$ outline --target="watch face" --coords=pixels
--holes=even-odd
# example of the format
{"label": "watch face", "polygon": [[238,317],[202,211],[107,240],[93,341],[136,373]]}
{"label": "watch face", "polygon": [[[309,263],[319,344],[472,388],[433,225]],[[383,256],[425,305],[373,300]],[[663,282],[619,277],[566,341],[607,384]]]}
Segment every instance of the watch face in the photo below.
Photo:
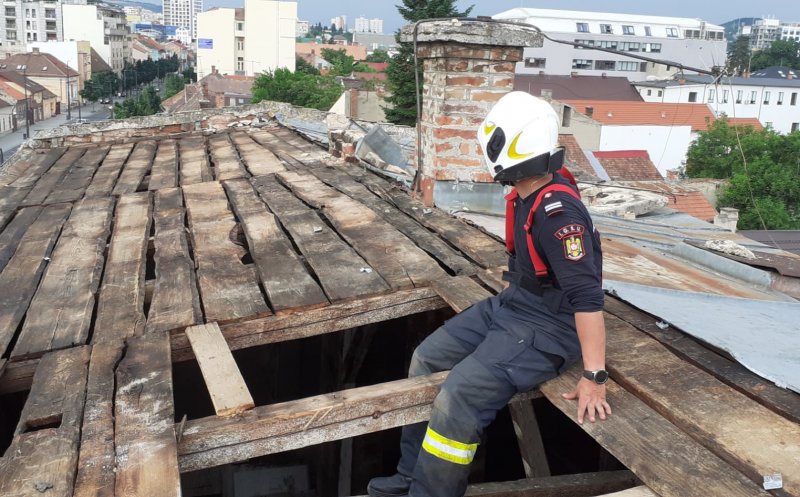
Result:
{"label": "watch face", "polygon": [[595,373],[595,379],[594,377],[595,382],[599,384],[603,384],[607,382],[609,375],[607,371],[603,370],[600,370]]}

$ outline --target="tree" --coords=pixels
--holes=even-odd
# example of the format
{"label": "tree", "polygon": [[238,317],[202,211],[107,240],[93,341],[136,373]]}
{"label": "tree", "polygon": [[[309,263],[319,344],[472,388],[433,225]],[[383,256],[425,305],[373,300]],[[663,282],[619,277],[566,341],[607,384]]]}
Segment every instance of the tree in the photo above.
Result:
{"label": "tree", "polygon": [[94,102],[104,97],[111,96],[119,85],[119,79],[115,73],[108,71],[93,74],[90,80],[85,81],[83,90],[79,93],[83,99]]}
{"label": "tree", "polygon": [[780,135],[769,129],[755,130],[751,127],[732,127],[724,117],[711,124],[707,131],[701,132],[698,138],[691,146],[687,154],[686,174],[693,178],[708,178],[729,179],[729,185],[725,187],[718,199],[718,207],[734,207],[740,210],[738,229],[800,229],[800,131],[785,135]]}
{"label": "tree", "polygon": [[750,49],[750,37],[742,35],[738,37],[728,48],[726,68],[729,74],[734,74],[738,76],[742,75],[744,71],[749,69],[750,65],[751,50]]}
{"label": "tree", "polygon": [[182,71],[182,74],[184,79],[187,83],[192,83],[197,82],[197,75],[194,69],[195,68],[189,67]]}
{"label": "tree", "polygon": [[387,51],[379,49],[375,49],[372,53],[368,55],[366,60],[367,62],[382,63],[390,62],[391,58]]}
{"label": "tree", "polygon": [[[401,43],[398,54],[391,59],[387,74],[387,85],[390,95],[384,100],[391,105],[385,111],[387,119],[391,122],[397,124],[413,125],[416,121],[417,115],[417,99],[415,81],[415,68],[422,72],[421,67],[415,67],[414,61],[413,46],[409,43]],[[402,0],[402,5],[397,6],[402,17],[410,23],[425,19],[445,17],[466,17],[472,11],[473,5],[463,11],[458,11],[455,6],[455,0]]]}
{"label": "tree", "polygon": [[314,75],[319,75],[320,71],[315,67],[309,63],[303,58],[297,55],[296,60],[296,67],[294,71]]}
{"label": "tree", "polygon": [[257,103],[265,100],[291,103],[298,106],[314,108],[320,110],[329,110],[342,94],[344,88],[331,76],[313,75],[301,72],[292,72],[285,68],[281,68],[274,71],[267,71],[256,78],[252,88],[252,103]]}
{"label": "tree", "polygon": [[156,89],[152,86],[148,85],[137,98],[127,98],[121,104],[117,102],[114,106],[114,115],[116,119],[123,119],[136,116],[145,116],[154,114],[160,111],[161,100]]}
{"label": "tree", "polygon": [[168,75],[165,79],[165,98],[169,98],[183,90],[185,86],[185,81],[183,75],[174,73]]}
{"label": "tree", "polygon": [[330,74],[336,76],[349,76],[355,71],[355,62],[353,57],[346,54],[346,50],[322,49],[321,54],[322,58],[331,64],[332,68]]}
{"label": "tree", "polygon": [[800,42],[792,40],[777,40],[772,42],[769,48],[756,53],[753,55],[750,66],[752,72],[772,66],[787,66],[796,69],[800,69]]}

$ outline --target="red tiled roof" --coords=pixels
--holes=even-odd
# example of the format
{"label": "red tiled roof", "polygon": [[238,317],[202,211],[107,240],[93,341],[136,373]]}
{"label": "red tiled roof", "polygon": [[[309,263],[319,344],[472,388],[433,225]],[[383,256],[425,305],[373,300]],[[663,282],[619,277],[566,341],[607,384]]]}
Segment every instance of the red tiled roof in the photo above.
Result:
{"label": "red tiled roof", "polygon": [[629,150],[625,151],[595,151],[593,154],[603,167],[612,180],[619,181],[663,180],[663,178],[656,167],[652,162],[647,151],[641,150]]}
{"label": "red tiled roof", "polygon": [[701,192],[696,191],[683,194],[679,194],[669,197],[668,207],[688,214],[696,218],[709,222],[713,222],[717,212]]}
{"label": "red tiled roof", "polygon": [[385,72],[389,65],[388,63],[370,62],[365,63],[372,69],[379,72]]}
{"label": "red tiled roof", "polygon": [[573,135],[567,134],[559,134],[559,144],[565,148],[565,160],[567,168],[574,174],[578,169],[593,176],[597,175],[584,152]]}
{"label": "red tiled roof", "polygon": [[372,80],[387,81],[387,74],[378,72],[379,73],[357,72],[353,72],[353,76],[361,80]]}
{"label": "red tiled roof", "polygon": [[728,117],[727,119],[730,125],[735,126],[752,126],[756,130],[760,130],[764,128],[760,121],[756,118],[734,118]]}
{"label": "red tiled roof", "polygon": [[[579,112],[588,115],[590,112],[593,119],[604,124],[624,126],[639,125],[683,126],[690,125],[693,131],[707,130],[708,124],[716,119],[707,104],[643,102],[590,100],[563,100],[564,103],[573,107]],[[586,110],[591,107],[591,111]]]}

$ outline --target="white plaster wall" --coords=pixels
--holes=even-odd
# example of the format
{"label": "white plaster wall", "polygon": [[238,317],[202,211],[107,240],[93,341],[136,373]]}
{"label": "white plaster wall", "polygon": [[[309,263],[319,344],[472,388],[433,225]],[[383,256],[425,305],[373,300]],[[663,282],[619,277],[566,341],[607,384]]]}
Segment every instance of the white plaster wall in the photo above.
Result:
{"label": "white plaster wall", "polygon": [[220,74],[236,74],[235,41],[235,10],[231,8],[219,8],[201,13],[197,16],[198,24],[198,39],[211,39],[213,43],[213,49],[201,48],[198,42],[197,55],[197,68],[198,78],[204,77],[211,73],[213,65]]}
{"label": "white plaster wall", "polygon": [[690,126],[603,126],[600,135],[599,151],[632,150],[646,150],[661,174],[665,176],[667,170],[680,167],[685,160],[689,145],[694,139]]}

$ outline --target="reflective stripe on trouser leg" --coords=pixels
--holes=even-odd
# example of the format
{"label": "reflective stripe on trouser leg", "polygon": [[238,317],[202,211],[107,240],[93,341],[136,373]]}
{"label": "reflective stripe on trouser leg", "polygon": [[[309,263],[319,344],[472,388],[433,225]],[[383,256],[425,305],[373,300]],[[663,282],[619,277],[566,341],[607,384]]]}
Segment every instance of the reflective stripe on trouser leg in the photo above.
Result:
{"label": "reflective stripe on trouser leg", "polygon": [[429,426],[427,429],[426,435],[422,445],[423,450],[439,458],[456,464],[467,465],[471,463],[473,459],[478,446],[478,443],[467,444],[449,439],[437,433]]}

